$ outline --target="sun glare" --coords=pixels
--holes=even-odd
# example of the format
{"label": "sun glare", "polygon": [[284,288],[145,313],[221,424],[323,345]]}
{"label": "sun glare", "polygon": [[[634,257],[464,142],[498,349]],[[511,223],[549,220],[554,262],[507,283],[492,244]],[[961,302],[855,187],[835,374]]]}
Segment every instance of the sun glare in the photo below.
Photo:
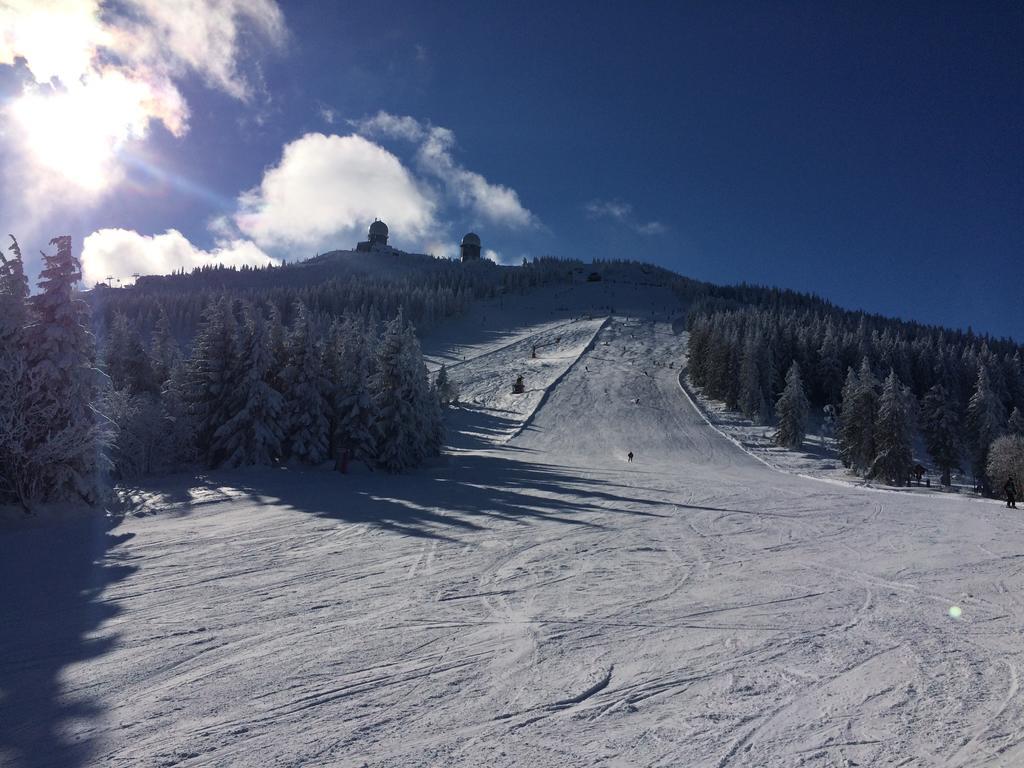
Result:
{"label": "sun glare", "polygon": [[150,90],[145,84],[125,78],[117,72],[109,72],[74,85],[69,89],[49,92],[39,89],[25,93],[11,105],[11,113],[24,134],[25,146],[41,171],[58,173],[81,189],[92,192],[101,192],[117,181],[121,172],[115,158],[127,141],[144,137],[147,131],[152,99]]}

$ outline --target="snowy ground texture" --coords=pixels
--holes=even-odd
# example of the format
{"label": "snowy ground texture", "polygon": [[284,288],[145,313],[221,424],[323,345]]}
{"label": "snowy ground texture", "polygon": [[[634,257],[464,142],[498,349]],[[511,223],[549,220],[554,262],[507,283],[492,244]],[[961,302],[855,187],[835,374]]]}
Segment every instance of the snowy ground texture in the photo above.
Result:
{"label": "snowy ground texture", "polygon": [[[120,521],[59,522],[0,532],[0,765],[286,766],[1024,766],[1024,699],[1019,690],[1024,653],[1024,521],[999,505],[833,485],[771,470],[708,426],[677,383],[686,342],[672,298],[664,289],[605,281],[488,302],[424,344],[433,364],[447,363],[467,405],[451,413],[451,447],[442,461],[407,476],[280,470],[224,472],[201,479],[173,477],[137,491],[141,511]],[[517,399],[508,390],[520,373],[529,391]]]}

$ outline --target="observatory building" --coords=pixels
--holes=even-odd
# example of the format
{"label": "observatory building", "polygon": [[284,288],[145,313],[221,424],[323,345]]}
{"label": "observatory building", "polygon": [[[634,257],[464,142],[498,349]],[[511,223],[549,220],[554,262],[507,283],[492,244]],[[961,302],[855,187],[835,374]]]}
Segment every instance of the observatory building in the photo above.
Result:
{"label": "observatory building", "polygon": [[463,238],[461,244],[461,262],[473,261],[477,261],[481,259],[481,241],[478,235],[472,232],[468,232]]}
{"label": "observatory building", "polygon": [[376,218],[369,228],[367,241],[357,243],[356,252],[384,251],[390,251],[395,250],[387,244],[389,231],[387,225],[382,221]]}
{"label": "observatory building", "polygon": [[[318,254],[317,258],[330,257],[335,254],[354,253],[370,253],[382,255],[411,255],[420,256],[424,254],[409,254],[388,244],[389,232],[388,224],[376,218],[369,226],[366,240],[357,243],[354,251],[331,251],[325,254]],[[461,262],[482,261],[481,239],[476,233],[468,232],[461,241]]]}

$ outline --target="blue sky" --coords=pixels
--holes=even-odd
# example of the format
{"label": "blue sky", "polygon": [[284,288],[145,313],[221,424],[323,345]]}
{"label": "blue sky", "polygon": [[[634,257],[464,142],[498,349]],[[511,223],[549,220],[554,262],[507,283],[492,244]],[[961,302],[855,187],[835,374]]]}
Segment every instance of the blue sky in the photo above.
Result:
{"label": "blue sky", "polygon": [[0,46],[0,159],[4,173],[0,226],[19,235],[32,254],[53,234],[70,232],[82,249],[88,276],[157,271],[219,258],[231,263],[261,263],[355,244],[374,215],[388,221],[397,246],[451,256],[462,233],[474,228],[498,260],[550,254],[578,258],[639,258],[715,283],[758,282],[816,292],[844,306],[1024,338],[1024,9],[1013,3],[519,3],[274,3],[270,0],[197,2],[58,0],[41,23],[38,1],[0,2],[0,25],[13,32]]}

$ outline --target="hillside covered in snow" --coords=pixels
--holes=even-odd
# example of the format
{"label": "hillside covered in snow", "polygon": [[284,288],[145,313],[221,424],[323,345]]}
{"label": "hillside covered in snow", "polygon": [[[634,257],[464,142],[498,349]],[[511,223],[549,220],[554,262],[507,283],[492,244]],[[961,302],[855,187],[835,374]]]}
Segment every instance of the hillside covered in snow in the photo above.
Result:
{"label": "hillside covered in snow", "polygon": [[447,414],[442,455],[405,474],[281,465],[142,478],[123,488],[128,514],[21,523],[0,531],[0,764],[15,766],[159,765],[516,766],[1012,766],[1024,763],[1024,702],[1018,688],[1024,656],[1024,532],[1019,518],[996,501],[945,494],[911,495],[817,481],[767,467],[709,425],[680,385],[688,360],[689,290],[633,265],[618,265],[592,283],[581,277],[477,298],[421,336],[424,360],[433,373],[443,365],[460,392]]}

